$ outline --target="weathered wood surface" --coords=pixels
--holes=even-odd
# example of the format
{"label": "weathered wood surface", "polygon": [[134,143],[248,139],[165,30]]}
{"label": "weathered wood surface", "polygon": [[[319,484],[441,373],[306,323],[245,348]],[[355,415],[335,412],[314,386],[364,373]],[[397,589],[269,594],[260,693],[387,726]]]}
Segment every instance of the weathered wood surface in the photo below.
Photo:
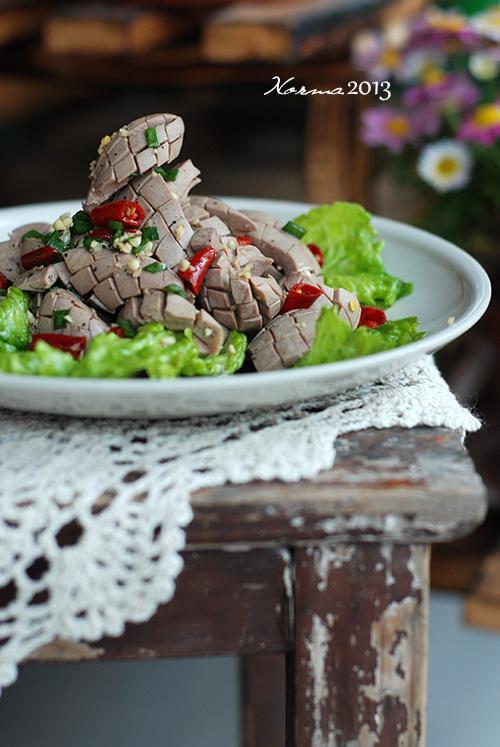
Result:
{"label": "weathered wood surface", "polygon": [[243,722],[243,747],[285,747],[286,732],[285,727],[286,703],[285,698],[286,691],[285,682],[285,656],[274,654],[243,656],[241,663],[242,710]]}
{"label": "weathered wood surface", "polygon": [[177,579],[174,599],[160,606],[154,616],[145,623],[126,625],[123,635],[117,638],[107,637],[90,644],[83,644],[59,641],[39,649],[31,658],[40,660],[59,659],[142,659],[192,655],[247,654],[285,651],[290,644],[290,628],[289,609],[291,592],[290,561],[286,551],[277,549],[261,549],[246,551],[209,551],[185,553],[185,569]]}
{"label": "weathered wood surface", "polygon": [[336,464],[333,469],[322,473],[312,480],[289,484],[254,482],[248,485],[226,486],[200,491],[193,496],[194,519],[187,532],[188,543],[195,545],[277,542],[295,544],[328,538],[343,541],[437,542],[463,536],[477,526],[484,517],[486,509],[486,491],[457,435],[445,429],[416,428],[411,430],[401,429],[370,430],[348,434],[338,439]]}
{"label": "weathered wood surface", "polygon": [[429,550],[424,546],[357,545],[345,544],[330,549],[322,547],[297,550],[295,557],[295,612],[294,697],[291,703],[294,731],[289,737],[288,747],[423,747],[425,738],[426,663],[427,659],[428,565]]}

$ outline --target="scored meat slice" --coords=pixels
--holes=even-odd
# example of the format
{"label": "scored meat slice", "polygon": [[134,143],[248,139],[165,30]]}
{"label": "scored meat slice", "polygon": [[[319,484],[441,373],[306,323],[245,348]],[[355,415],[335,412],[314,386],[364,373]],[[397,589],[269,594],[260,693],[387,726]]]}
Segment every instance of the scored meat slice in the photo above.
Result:
{"label": "scored meat slice", "polygon": [[[103,142],[100,149],[100,154],[92,170],[90,187],[84,206],[88,213],[96,206],[106,201],[117,191],[127,184],[134,174],[144,174],[154,167],[169,163],[178,157],[182,147],[184,128],[183,120],[177,115],[166,113],[145,116],[135,120],[112,135],[107,143]],[[157,145],[148,145],[147,135],[152,136]]]}
{"label": "scored meat slice", "polygon": [[205,310],[199,310],[187,300],[174,293],[166,294],[162,291],[154,290],[146,293],[141,297],[132,298],[127,301],[120,311],[119,318],[129,320],[135,328],[147,322],[161,322],[169,329],[179,331],[189,328],[193,330],[194,339],[202,354],[219,354],[227,336],[227,329]]}
{"label": "scored meat slice", "polygon": [[[141,295],[149,290],[162,289],[169,285],[175,284],[184,290],[184,284],[177,275],[168,269],[161,269],[155,259],[141,255],[134,257],[126,254],[103,250],[93,254],[84,248],[76,248],[64,253],[64,258],[68,275],[67,281],[81,295],[86,296],[93,294],[99,303],[108,311],[113,311],[120,307],[127,299]],[[153,265],[154,272],[148,271],[149,265]]]}
{"label": "scored meat slice", "polygon": [[184,214],[180,201],[172,190],[174,182],[167,182],[160,174],[153,172],[134,179],[123,189],[113,196],[113,200],[133,200],[142,206],[145,212],[145,219],[144,226],[156,227],[160,238],[155,244],[154,252],[156,257],[170,268],[175,267],[184,258],[189,247],[193,231],[189,222]]}
{"label": "scored meat slice", "polygon": [[[258,331],[271,319],[279,313],[284,296],[283,290],[274,278],[253,275],[251,270],[257,267],[267,269],[267,262],[259,262],[258,257],[252,253],[248,254],[240,252],[241,246],[233,250],[227,248],[219,253],[207,273],[200,297],[202,306],[211,313],[220,323],[229,328],[249,332]],[[239,265],[240,260],[244,262],[243,267]],[[261,254],[255,247],[250,248]]]}
{"label": "scored meat slice", "polygon": [[192,162],[190,158],[176,165],[173,170],[173,178],[171,183],[171,189],[173,193],[179,200],[182,205],[187,202],[190,191],[201,182],[200,175],[200,171]]}
{"label": "scored meat slice", "polygon": [[339,316],[350,324],[353,330],[358,326],[360,317],[360,305],[356,296],[345,289],[333,289],[321,284],[322,294],[308,309],[296,309],[274,318],[266,326],[252,341],[248,347],[254,364],[257,371],[274,370],[292,366],[309,351],[315,334],[316,323],[321,313],[323,306],[337,306],[339,310]]}
{"label": "scored meat slice", "polygon": [[307,269],[318,275],[321,273],[321,268],[315,257],[304,243],[290,234],[274,226],[255,220],[256,229],[248,232],[254,243],[264,255],[272,258],[283,270],[286,275]]}
{"label": "scored meat slice", "polygon": [[195,195],[190,197],[190,204],[197,206],[209,213],[209,215],[218,218],[226,224],[233,233],[245,234],[255,230],[256,226],[253,220],[245,213],[230,206],[222,200],[211,197]]}
{"label": "scored meat slice", "polygon": [[[90,338],[109,330],[108,325],[99,318],[95,311],[82,302],[76,295],[65,289],[51,289],[43,297],[37,312],[36,323],[36,332],[41,333],[55,333],[78,336],[83,336]],[[65,326],[54,326],[54,315],[55,311],[66,311]]]}
{"label": "scored meat slice", "polygon": [[23,235],[31,230],[35,230],[41,233],[47,233],[51,227],[46,223],[29,223],[21,226],[13,230],[8,239],[0,243],[0,271],[9,281],[14,282],[24,271],[21,261],[22,255],[37,248],[44,244],[40,239],[22,239]]}
{"label": "scored meat slice", "polygon": [[317,309],[295,310],[274,319],[249,343],[249,350],[252,360],[257,371],[265,371],[276,370],[292,366],[300,360],[309,350],[314,338],[315,326],[321,310]]}
{"label": "scored meat slice", "polygon": [[53,265],[51,266],[34,268],[25,272],[17,278],[13,285],[15,285],[22,290],[32,292],[40,292],[46,290],[55,284],[59,278],[58,272]]}

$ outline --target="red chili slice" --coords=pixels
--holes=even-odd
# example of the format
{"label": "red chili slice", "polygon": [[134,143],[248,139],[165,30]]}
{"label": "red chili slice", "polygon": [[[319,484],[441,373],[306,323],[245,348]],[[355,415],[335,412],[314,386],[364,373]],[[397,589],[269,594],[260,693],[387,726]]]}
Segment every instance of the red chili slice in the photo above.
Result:
{"label": "red chili slice", "polygon": [[253,239],[250,236],[246,235],[243,235],[236,237],[239,245],[249,245],[253,243]]}
{"label": "red chili slice", "polygon": [[203,248],[189,259],[190,265],[187,269],[176,271],[179,277],[187,282],[196,296],[200,289],[206,274],[216,255],[215,251],[212,247],[208,246]]}
{"label": "red chili slice", "polygon": [[387,318],[384,311],[375,307],[362,306],[360,320],[358,326],[365,326],[369,328],[378,328],[387,322]]}
{"label": "red chili slice", "polygon": [[36,267],[50,265],[57,261],[61,254],[54,248],[49,246],[42,246],[22,256],[21,263],[25,270],[29,270]]}
{"label": "red chili slice", "polygon": [[75,336],[53,333],[46,333],[42,334],[33,334],[29,347],[29,350],[34,350],[37,342],[42,340],[51,346],[64,352],[68,352],[76,359],[78,359],[85,348],[87,340],[85,336]]}
{"label": "red chili slice", "polygon": [[318,262],[321,268],[324,264],[324,256],[323,252],[320,247],[313,243],[311,243],[307,245],[309,249]]}
{"label": "red chili slice", "polygon": [[111,326],[108,333],[112,333],[116,335],[121,338],[125,338],[126,336],[124,331],[121,327],[117,326]]}
{"label": "red chili slice", "polygon": [[0,290],[5,290],[11,285],[11,281],[2,273],[0,271]]}
{"label": "red chili slice", "polygon": [[98,228],[93,230],[89,233],[89,237],[102,239],[106,241],[111,240],[113,236],[113,232],[108,228],[101,227],[103,228]]}
{"label": "red chili slice", "polygon": [[281,309],[281,314],[296,309],[306,309],[310,307],[318,297],[322,295],[322,291],[319,287],[306,283],[296,283],[290,290],[285,300]]}
{"label": "red chili slice", "polygon": [[116,221],[127,227],[137,228],[143,223],[145,216],[145,212],[141,205],[135,202],[126,200],[120,200],[97,206],[92,210],[91,217],[95,226],[107,226],[110,221]]}

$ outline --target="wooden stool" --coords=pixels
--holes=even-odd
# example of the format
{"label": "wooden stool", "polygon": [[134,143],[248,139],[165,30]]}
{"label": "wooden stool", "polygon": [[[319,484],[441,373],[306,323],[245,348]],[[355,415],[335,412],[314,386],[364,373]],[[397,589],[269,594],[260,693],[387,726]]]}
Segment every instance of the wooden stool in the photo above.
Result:
{"label": "wooden stool", "polygon": [[336,466],[313,480],[292,484],[256,483],[205,490],[193,496],[195,517],[188,529],[185,568],[179,578],[174,599],[161,607],[148,623],[127,625],[123,636],[86,644],[58,641],[39,650],[32,658],[117,660],[195,655],[237,654],[244,657],[243,680],[246,747],[291,747],[424,746],[425,738],[428,600],[430,543],[462,537],[480,523],[486,510],[485,490],[457,436],[446,429],[367,430],[339,438]]}

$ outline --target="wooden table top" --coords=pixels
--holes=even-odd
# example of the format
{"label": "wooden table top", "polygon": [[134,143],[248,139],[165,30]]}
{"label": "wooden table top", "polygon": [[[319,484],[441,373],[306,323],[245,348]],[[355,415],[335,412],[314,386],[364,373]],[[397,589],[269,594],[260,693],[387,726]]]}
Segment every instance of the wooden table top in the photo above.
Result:
{"label": "wooden table top", "polygon": [[428,543],[454,539],[467,534],[483,520],[486,510],[486,490],[457,434],[446,429],[420,427],[412,429],[370,429],[338,438],[336,463],[332,469],[321,473],[314,479],[295,483],[271,482],[255,482],[245,485],[229,485],[200,491],[192,496],[194,518],[187,530],[188,546],[279,543],[294,544],[310,543],[315,540],[413,542]]}

